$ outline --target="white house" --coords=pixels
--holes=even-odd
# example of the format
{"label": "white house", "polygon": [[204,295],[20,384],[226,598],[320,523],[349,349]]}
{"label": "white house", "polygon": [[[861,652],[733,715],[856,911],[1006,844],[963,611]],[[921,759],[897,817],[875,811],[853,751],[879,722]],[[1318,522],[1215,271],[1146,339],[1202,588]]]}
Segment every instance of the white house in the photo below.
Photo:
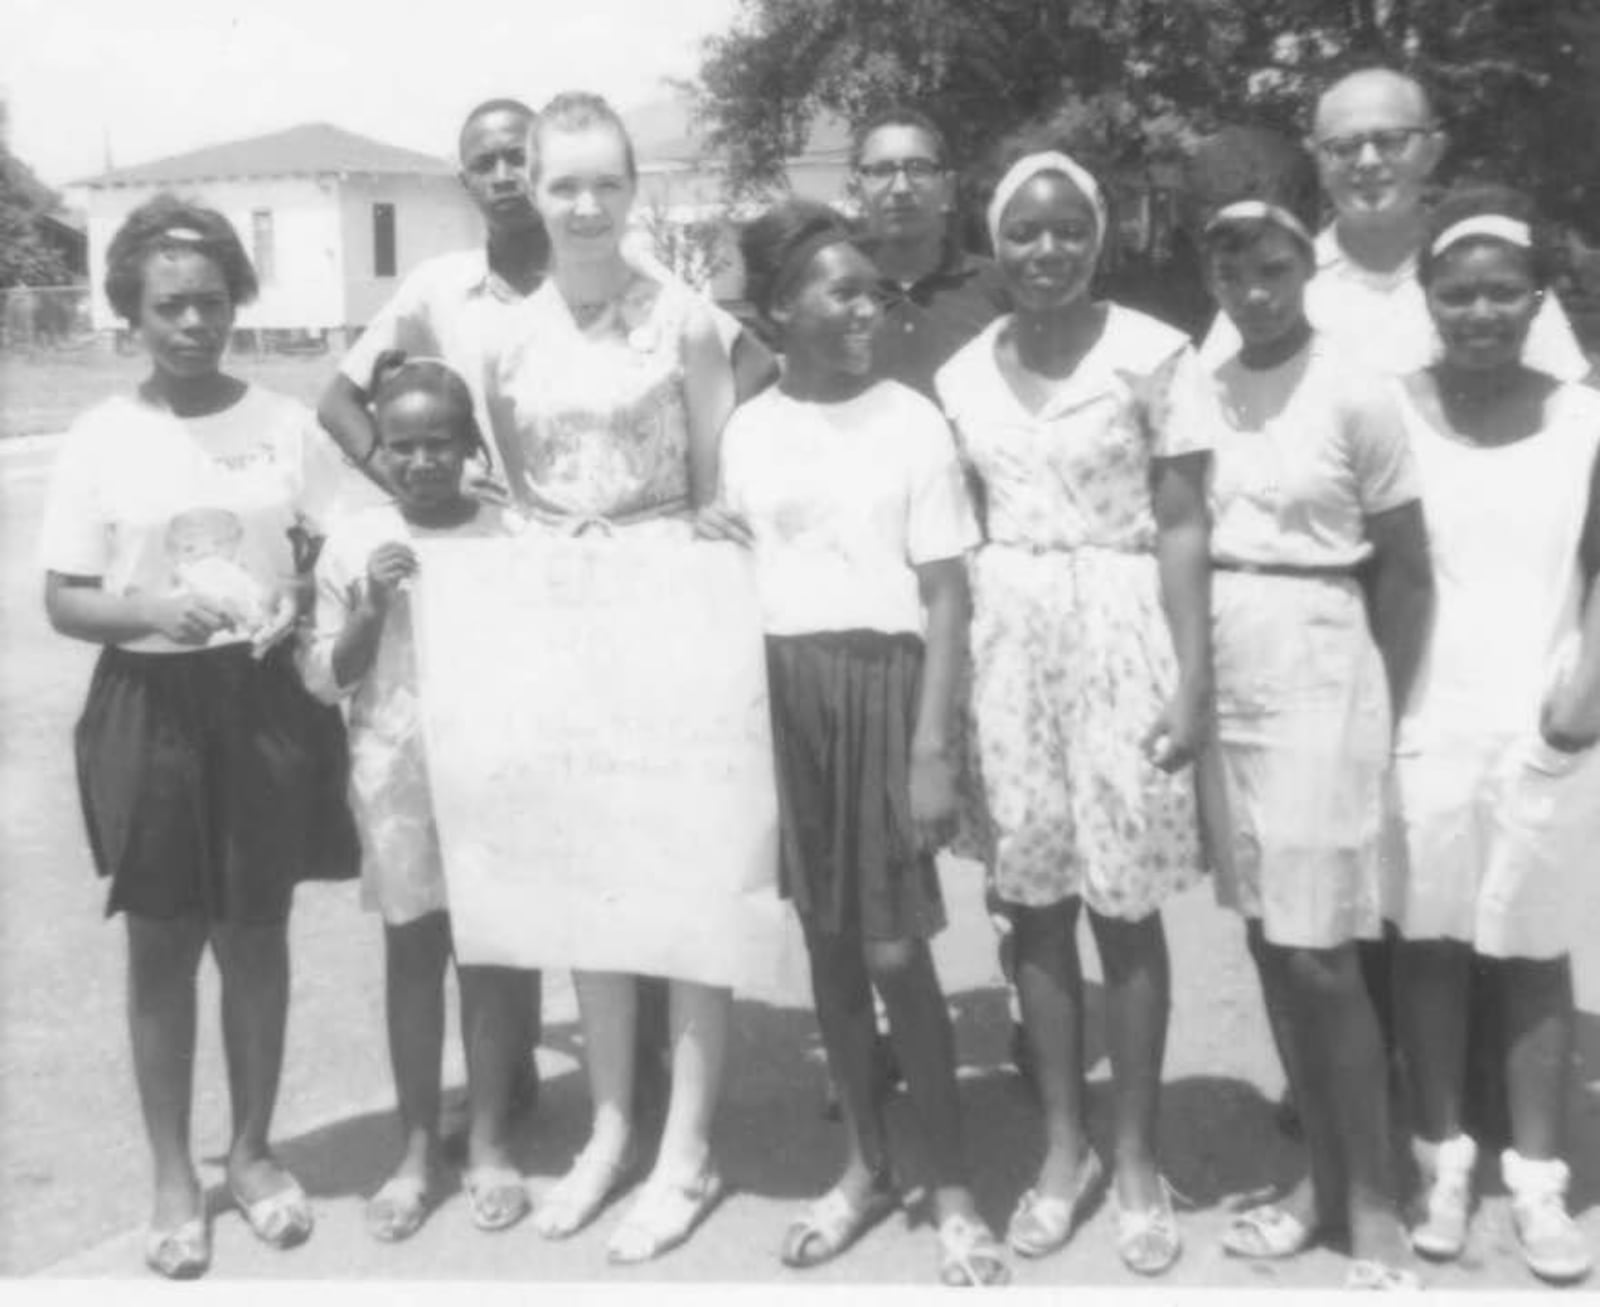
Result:
{"label": "white house", "polygon": [[120,326],[100,287],[108,241],[132,209],[162,190],[192,197],[230,218],[252,257],[262,287],[258,301],[240,310],[236,328],[304,332],[363,325],[394,291],[400,277],[424,258],[481,241],[481,224],[449,161],[362,136],[319,122],[119,169],[72,184],[68,189],[87,214],[89,263],[95,286],[91,312],[96,329]]}

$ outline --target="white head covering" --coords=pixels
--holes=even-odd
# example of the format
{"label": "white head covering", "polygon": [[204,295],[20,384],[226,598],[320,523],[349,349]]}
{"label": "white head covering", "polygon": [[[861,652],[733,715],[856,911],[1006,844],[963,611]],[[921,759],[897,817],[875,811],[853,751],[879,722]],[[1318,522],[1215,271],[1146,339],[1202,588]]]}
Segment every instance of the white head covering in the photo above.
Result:
{"label": "white head covering", "polygon": [[1437,237],[1430,248],[1430,254],[1437,256],[1456,243],[1472,237],[1487,237],[1501,240],[1524,249],[1531,248],[1533,243],[1532,230],[1528,223],[1507,215],[1492,213],[1483,213],[1465,218],[1451,225]]}
{"label": "white head covering", "polygon": [[1233,221],[1268,221],[1280,227],[1309,247],[1315,246],[1313,237],[1298,217],[1282,206],[1257,199],[1245,199],[1228,204],[1216,212],[1205,224],[1205,231],[1209,233],[1218,227]]}
{"label": "white head covering", "polygon": [[987,211],[987,222],[992,247],[998,248],[1000,224],[1006,208],[1020,189],[1035,177],[1048,173],[1063,173],[1089,201],[1095,217],[1095,244],[1097,250],[1103,244],[1108,219],[1104,196],[1098,183],[1090,172],[1066,154],[1056,151],[1044,151],[1025,156],[1012,165],[997,184]]}

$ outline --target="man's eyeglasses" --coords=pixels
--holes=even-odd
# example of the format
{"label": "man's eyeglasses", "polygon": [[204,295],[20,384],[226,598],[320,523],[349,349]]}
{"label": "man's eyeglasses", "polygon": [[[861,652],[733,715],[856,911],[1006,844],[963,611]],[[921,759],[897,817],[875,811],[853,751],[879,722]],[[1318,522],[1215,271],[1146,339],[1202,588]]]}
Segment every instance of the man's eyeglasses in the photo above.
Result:
{"label": "man's eyeglasses", "polygon": [[891,183],[897,174],[903,175],[909,184],[926,184],[945,173],[943,165],[931,159],[919,157],[898,160],[882,160],[858,165],[857,172],[860,177],[874,184],[882,185]]}
{"label": "man's eyeglasses", "polygon": [[1357,161],[1367,145],[1371,145],[1382,160],[1392,162],[1404,154],[1414,139],[1432,134],[1435,129],[1431,127],[1406,127],[1328,138],[1317,142],[1317,147],[1325,157],[1336,163],[1348,165]]}

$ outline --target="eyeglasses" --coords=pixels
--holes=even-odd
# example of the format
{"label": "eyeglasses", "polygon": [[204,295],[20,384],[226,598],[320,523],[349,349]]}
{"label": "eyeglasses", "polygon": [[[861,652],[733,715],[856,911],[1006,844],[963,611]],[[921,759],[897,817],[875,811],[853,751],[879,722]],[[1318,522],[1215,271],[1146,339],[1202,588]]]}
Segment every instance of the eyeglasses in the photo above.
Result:
{"label": "eyeglasses", "polygon": [[1393,162],[1404,154],[1414,139],[1432,134],[1435,129],[1431,127],[1405,127],[1330,138],[1317,142],[1317,147],[1326,158],[1339,164],[1348,165],[1358,160],[1369,143],[1384,162]]}
{"label": "eyeglasses", "polygon": [[942,175],[946,170],[941,164],[931,159],[919,157],[897,160],[884,160],[860,164],[857,169],[858,175],[876,185],[890,184],[897,174],[903,175],[909,184],[925,184]]}

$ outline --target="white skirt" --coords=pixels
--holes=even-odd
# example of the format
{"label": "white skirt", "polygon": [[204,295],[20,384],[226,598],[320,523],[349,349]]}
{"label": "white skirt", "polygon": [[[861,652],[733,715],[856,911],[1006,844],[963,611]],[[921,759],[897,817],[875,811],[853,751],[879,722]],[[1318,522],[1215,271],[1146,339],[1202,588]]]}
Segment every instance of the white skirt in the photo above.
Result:
{"label": "white skirt", "polygon": [[1202,826],[1219,903],[1261,922],[1268,942],[1285,947],[1328,948],[1381,934],[1384,901],[1381,838],[1391,733],[1387,689],[1382,663],[1369,631],[1361,591],[1352,578],[1267,575],[1218,570],[1213,577],[1213,630],[1218,730],[1199,768]]}
{"label": "white skirt", "polygon": [[1500,958],[1554,959],[1570,952],[1593,921],[1594,891],[1590,889],[1600,857],[1600,748],[1573,754],[1558,752],[1533,732],[1513,739],[1455,740],[1448,746],[1397,754],[1395,765],[1399,803],[1394,822],[1393,858],[1397,871],[1390,915],[1406,938],[1462,940],[1482,955]]}

